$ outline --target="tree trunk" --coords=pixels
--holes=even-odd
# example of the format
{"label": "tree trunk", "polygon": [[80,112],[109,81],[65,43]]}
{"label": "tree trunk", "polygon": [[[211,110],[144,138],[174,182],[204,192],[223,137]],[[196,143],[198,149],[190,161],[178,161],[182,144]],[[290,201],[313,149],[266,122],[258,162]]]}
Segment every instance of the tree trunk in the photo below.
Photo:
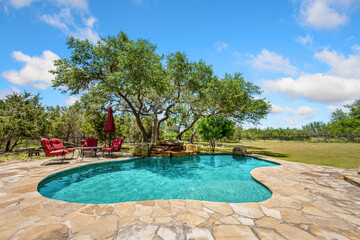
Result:
{"label": "tree trunk", "polygon": [[140,118],[141,110],[142,107],[137,111],[126,96],[120,92],[118,92],[119,96],[123,98],[130,108],[134,115],[136,119],[136,122],[141,131],[142,137],[142,141],[143,143],[146,142],[147,138],[147,133],[142,123]]}
{"label": "tree trunk", "polygon": [[10,151],[11,139],[9,139],[6,144],[6,147],[5,152],[9,152]]}
{"label": "tree trunk", "polygon": [[140,127],[141,132],[142,136],[142,143],[145,143],[147,140],[147,133],[145,129],[146,128],[142,128]]}
{"label": "tree trunk", "polygon": [[146,142],[147,138],[147,133],[143,125],[139,116],[137,115],[135,115],[137,124],[141,131],[142,137],[142,141],[143,143]]}
{"label": "tree trunk", "polygon": [[178,134],[176,138],[177,140],[181,140],[182,139],[182,135],[187,131],[192,128],[197,121],[197,120],[201,118],[199,117],[195,117],[194,121],[186,128]]}
{"label": "tree trunk", "polygon": [[210,142],[210,146],[213,153],[214,153],[215,148],[215,144],[216,144],[215,140],[211,140]]}
{"label": "tree trunk", "polygon": [[196,134],[196,130],[194,130],[191,135],[189,140],[190,144],[193,144],[194,137]]}
{"label": "tree trunk", "polygon": [[69,140],[70,135],[71,131],[70,127],[67,132],[65,141],[68,142]]}
{"label": "tree trunk", "polygon": [[14,143],[11,147],[9,151],[12,152],[14,148],[14,147],[18,145],[18,142],[20,138],[17,138]]}
{"label": "tree trunk", "polygon": [[157,142],[160,129],[161,124],[166,120],[169,118],[170,110],[174,105],[175,107],[175,103],[174,103],[170,105],[169,105],[166,110],[163,118],[159,120],[158,119],[158,113],[159,112],[155,111],[154,118],[152,134],[152,143],[156,144],[156,142]]}
{"label": "tree trunk", "polygon": [[159,125],[157,115],[156,113],[153,117],[152,130],[151,144],[156,144],[157,142],[158,137]]}

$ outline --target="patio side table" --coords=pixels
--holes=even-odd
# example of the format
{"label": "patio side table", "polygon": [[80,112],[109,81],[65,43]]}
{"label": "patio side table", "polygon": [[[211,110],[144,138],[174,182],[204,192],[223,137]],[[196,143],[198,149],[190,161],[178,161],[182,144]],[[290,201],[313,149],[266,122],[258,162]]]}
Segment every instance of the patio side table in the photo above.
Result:
{"label": "patio side table", "polygon": [[[84,159],[85,151],[83,150],[90,150],[91,154],[91,157],[94,157],[95,156],[96,158],[96,154],[97,150],[99,150],[103,147],[99,147],[95,146],[97,147],[75,147],[76,151],[77,149],[79,153],[79,156],[77,157],[82,156],[80,163],[81,161],[82,163],[83,157]],[[94,151],[95,152],[94,156],[93,155]]]}

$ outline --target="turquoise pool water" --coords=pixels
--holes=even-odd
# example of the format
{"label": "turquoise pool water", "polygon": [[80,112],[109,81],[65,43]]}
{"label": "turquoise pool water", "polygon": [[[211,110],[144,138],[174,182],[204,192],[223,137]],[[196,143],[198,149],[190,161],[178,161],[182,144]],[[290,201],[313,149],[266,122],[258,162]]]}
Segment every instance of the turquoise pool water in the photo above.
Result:
{"label": "turquoise pool water", "polygon": [[148,158],[125,161],[116,161],[91,164],[56,173],[42,180],[38,186],[38,190],[44,197],[71,202],[98,204],[103,203],[115,203],[119,202],[161,199],[187,199],[234,203],[243,202],[259,202],[270,198],[272,194],[270,190],[252,178],[249,172],[254,168],[279,165],[278,164],[261,160],[246,156],[224,155],[198,155],[189,157],[171,158]]}

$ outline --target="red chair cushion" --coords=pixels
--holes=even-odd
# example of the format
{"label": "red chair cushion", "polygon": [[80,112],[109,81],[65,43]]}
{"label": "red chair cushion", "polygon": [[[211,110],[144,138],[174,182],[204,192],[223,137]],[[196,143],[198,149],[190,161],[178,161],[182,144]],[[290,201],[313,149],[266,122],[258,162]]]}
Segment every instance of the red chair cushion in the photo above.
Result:
{"label": "red chair cushion", "polygon": [[46,156],[51,156],[64,155],[68,153],[68,152],[67,150],[63,150],[59,149],[61,150],[54,150],[49,153],[46,154]]}
{"label": "red chair cushion", "polygon": [[59,149],[64,148],[69,152],[74,152],[75,150],[75,148],[68,148],[64,147],[64,146],[61,140],[57,138],[54,138],[49,141],[51,145],[51,146],[55,148],[54,150],[58,150]]}
{"label": "red chair cushion", "polygon": [[68,153],[68,151],[63,149],[55,150],[53,150],[51,145],[50,144],[49,140],[46,138],[42,138],[41,141],[42,144],[45,152],[46,157],[47,156],[51,156],[64,155]]}
{"label": "red chair cushion", "polygon": [[49,141],[52,147],[57,148],[64,148],[64,147],[60,139],[56,138],[54,138]]}
{"label": "red chair cushion", "polygon": [[42,138],[41,141],[43,147],[46,155],[51,152],[51,146],[48,139],[46,138]]}
{"label": "red chair cushion", "polygon": [[117,138],[115,139],[114,139],[111,146],[113,150],[111,151],[120,151],[121,146],[123,141],[123,139]]}
{"label": "red chair cushion", "polygon": [[121,146],[123,141],[123,139],[117,138],[115,138],[112,143],[110,148],[104,147],[100,150],[105,151],[110,151],[108,152],[112,151],[112,152],[116,151],[120,151]]}
{"label": "red chair cushion", "polygon": [[105,151],[110,151],[108,152],[112,151],[112,148],[108,148],[104,147],[100,150]]}
{"label": "red chair cushion", "polygon": [[97,145],[98,139],[94,138],[87,138],[89,139],[85,139],[84,147],[96,147]]}

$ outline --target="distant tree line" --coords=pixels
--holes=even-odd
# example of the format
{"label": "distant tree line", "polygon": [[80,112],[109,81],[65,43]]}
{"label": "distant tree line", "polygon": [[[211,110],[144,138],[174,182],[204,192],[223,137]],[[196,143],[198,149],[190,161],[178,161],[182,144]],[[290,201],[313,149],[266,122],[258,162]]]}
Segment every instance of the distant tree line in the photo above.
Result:
{"label": "distant tree line", "polygon": [[335,141],[346,142],[360,142],[360,99],[353,101],[352,104],[343,106],[349,111],[345,111],[339,108],[332,113],[330,121],[326,123],[319,121],[312,122],[301,127],[300,129],[296,128],[271,128],[261,129],[257,128],[243,129],[240,127],[235,127],[235,133],[232,139],[228,139],[233,141],[246,140],[290,140],[324,142],[331,142]]}

